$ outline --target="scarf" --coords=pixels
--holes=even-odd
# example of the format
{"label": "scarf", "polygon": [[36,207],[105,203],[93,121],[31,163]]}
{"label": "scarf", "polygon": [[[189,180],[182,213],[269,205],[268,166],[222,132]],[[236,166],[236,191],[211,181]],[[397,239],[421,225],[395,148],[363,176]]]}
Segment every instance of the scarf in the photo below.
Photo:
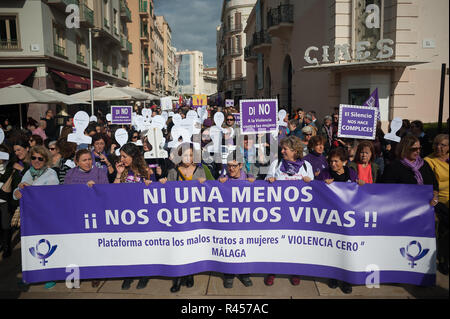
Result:
{"label": "scarf", "polygon": [[283,159],[281,164],[280,169],[282,172],[287,174],[291,176],[297,174],[302,166],[303,166],[304,162],[303,160],[298,160],[294,162],[292,161],[285,160]]}
{"label": "scarf", "polygon": [[36,170],[32,165],[29,170],[32,178],[33,180],[34,181],[44,174],[46,172],[47,168],[42,168],[44,169]]}
{"label": "scarf", "polygon": [[404,158],[400,161],[401,163],[407,167],[411,168],[414,173],[415,177],[417,181],[417,184],[422,185],[423,185],[423,179],[421,174],[419,170],[424,164],[424,161],[420,156],[412,163]]}
{"label": "scarf", "polygon": [[328,142],[331,146],[331,143],[333,139],[332,136],[333,138],[333,129],[331,125],[328,128],[325,124],[324,127],[327,133],[328,139],[327,143]]}

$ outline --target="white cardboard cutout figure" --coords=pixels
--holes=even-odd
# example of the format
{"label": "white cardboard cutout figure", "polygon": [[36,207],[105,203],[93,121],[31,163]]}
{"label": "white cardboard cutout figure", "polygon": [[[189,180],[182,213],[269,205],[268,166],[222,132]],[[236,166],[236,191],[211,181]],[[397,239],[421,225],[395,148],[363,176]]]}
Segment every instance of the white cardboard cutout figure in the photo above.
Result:
{"label": "white cardboard cutout figure", "polygon": [[148,159],[153,158],[167,158],[169,153],[163,148],[166,140],[163,135],[162,128],[166,125],[166,121],[164,117],[160,115],[153,117],[152,126],[148,131],[146,135],[148,139],[148,142],[152,145],[152,150],[144,153],[144,158]]}
{"label": "white cardboard cutout figure", "polygon": [[94,115],[92,115],[89,120],[91,121],[89,122],[97,122],[98,120],[96,116]]}
{"label": "white cardboard cutout figure", "polygon": [[128,139],[128,134],[126,130],[122,128],[121,128],[117,130],[116,129],[115,136],[114,134],[115,139],[119,145],[118,149],[116,149],[115,153],[118,157],[120,154],[120,148],[127,143]]}
{"label": "white cardboard cutout figure", "polygon": [[210,127],[210,135],[211,141],[213,144],[208,147],[208,152],[220,153],[221,149],[222,135],[224,132],[222,126],[222,125],[224,121],[224,114],[221,112],[216,112],[213,119],[214,119],[215,126]]}
{"label": "white cardboard cutout figure", "polygon": [[87,127],[89,123],[89,116],[86,112],[82,111],[80,111],[75,114],[73,121],[75,128],[75,133],[72,133],[68,135],[67,140],[69,142],[73,142],[77,144],[77,145],[84,144],[91,144],[92,140],[93,139],[89,136],[84,135],[84,132]]}
{"label": "white cardboard cutout figure", "polygon": [[390,126],[392,132],[385,134],[384,139],[391,140],[391,141],[400,142],[401,138],[400,137],[396,135],[397,131],[402,127],[402,119],[398,117],[397,117],[393,119]]}
{"label": "white cardboard cutout figure", "polygon": [[[174,125],[171,130],[171,134],[172,140],[168,143],[168,147],[171,148],[175,148],[182,143],[190,143],[191,141],[191,136],[192,134],[187,130],[183,124],[185,124],[185,123],[179,114],[174,114],[173,118],[172,119]],[[182,142],[178,141],[180,137],[182,137]]]}
{"label": "white cardboard cutout figure", "polygon": [[141,128],[139,131],[150,129],[151,125],[152,117],[151,118],[152,112],[152,110],[150,109],[144,108],[146,109],[142,109],[142,115],[143,119]]}
{"label": "white cardboard cutout figure", "polygon": [[[0,151],[0,160],[9,160],[9,153]],[[0,127],[0,144],[2,144],[4,140],[5,136],[4,132]]]}
{"label": "white cardboard cutout figure", "polygon": [[106,120],[109,122],[113,121],[112,120],[112,116],[109,112],[106,116]]}

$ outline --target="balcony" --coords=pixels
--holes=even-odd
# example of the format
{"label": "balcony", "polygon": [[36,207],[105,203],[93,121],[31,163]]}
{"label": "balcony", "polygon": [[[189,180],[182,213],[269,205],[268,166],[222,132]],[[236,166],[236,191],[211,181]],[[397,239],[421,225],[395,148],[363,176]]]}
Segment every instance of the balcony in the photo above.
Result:
{"label": "balcony", "polygon": [[268,30],[269,34],[273,37],[283,38],[286,39],[290,37],[290,34],[293,28],[294,22],[294,6],[291,4],[282,4],[275,8],[271,9],[267,14]]}
{"label": "balcony", "polygon": [[0,50],[15,50],[20,49],[20,43],[19,45],[18,41],[2,41],[4,40],[0,41]]}
{"label": "balcony", "polygon": [[[126,22],[132,22],[131,13],[130,9],[129,9],[125,0],[121,0],[120,3],[120,15],[122,19]],[[134,1],[136,0],[132,0]]]}
{"label": "balcony", "polygon": [[75,5],[79,6],[79,0],[47,0],[47,2],[48,4],[60,9],[61,10],[65,12],[67,6],[70,5]]}
{"label": "balcony", "polygon": [[245,46],[244,52],[245,50],[244,56],[244,60],[247,62],[253,63],[257,62],[257,55],[254,51],[253,46],[253,44],[251,44],[246,47]]}
{"label": "balcony", "polygon": [[96,59],[95,58],[92,62],[92,68],[96,70],[99,70],[98,63]]}
{"label": "balcony", "polygon": [[94,11],[84,4],[82,4],[80,8],[80,24],[84,27],[94,27]]}
{"label": "balcony", "polygon": [[56,44],[54,44],[54,55],[60,57],[67,58],[66,54],[65,53],[65,47],[60,46]]}
{"label": "balcony", "polygon": [[105,73],[109,73],[109,66],[104,64],[103,67],[103,72]]}
{"label": "balcony", "polygon": [[118,77],[118,69],[116,68],[112,68],[112,74],[113,76]]}
{"label": "balcony", "polygon": [[225,27],[224,29],[224,33],[232,33],[239,32],[239,33],[243,31],[243,27],[242,24],[235,24],[237,25],[232,25],[228,27]]}
{"label": "balcony", "polygon": [[232,49],[225,50],[225,55],[228,56],[232,57],[234,56],[238,56],[242,55],[243,51],[242,53],[242,48],[230,48]]}
{"label": "balcony", "polygon": [[79,53],[77,53],[77,63],[81,64],[86,65],[85,60],[85,58],[83,54]]}
{"label": "balcony", "polygon": [[267,53],[270,49],[272,44],[270,35],[265,31],[264,30],[259,32],[255,32],[253,35],[253,43],[254,47],[253,48],[256,53]]}
{"label": "balcony", "polygon": [[139,0],[139,14],[142,16],[149,16],[148,5],[148,1]]}

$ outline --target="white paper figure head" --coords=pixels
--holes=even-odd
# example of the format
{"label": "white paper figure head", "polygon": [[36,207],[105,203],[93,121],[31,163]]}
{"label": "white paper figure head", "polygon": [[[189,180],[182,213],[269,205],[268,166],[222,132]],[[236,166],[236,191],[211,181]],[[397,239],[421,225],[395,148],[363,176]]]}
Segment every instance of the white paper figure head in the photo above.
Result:
{"label": "white paper figure head", "polygon": [[94,115],[92,115],[89,120],[91,121],[89,122],[97,122],[98,120],[96,116]]}
{"label": "white paper figure head", "polygon": [[[0,160],[9,160],[9,153],[0,151]],[[4,140],[5,137],[4,132],[0,127],[0,144],[2,144]]]}
{"label": "white paper figure head", "polygon": [[390,126],[392,132],[385,134],[384,138],[391,141],[400,142],[401,138],[400,137],[396,135],[397,131],[401,129],[403,122],[401,118],[397,117],[393,119]]}
{"label": "white paper figure head", "polygon": [[284,120],[287,114],[286,110],[283,109],[278,112],[278,125],[281,126],[287,126],[287,124]]}
{"label": "white paper figure head", "polygon": [[112,116],[109,112],[106,116],[106,120],[109,122],[113,121],[112,120]]}
{"label": "white paper figure head", "polygon": [[76,133],[82,135],[89,124],[89,116],[86,112],[82,111],[78,111],[74,116],[73,121],[76,131]]}
{"label": "white paper figure head", "polygon": [[114,134],[115,139],[119,145],[119,147],[116,151],[116,155],[119,156],[120,154],[120,148],[127,143],[128,139],[128,134],[126,130],[121,128],[117,130],[116,129],[115,136]]}
{"label": "white paper figure head", "polygon": [[163,129],[166,124],[166,120],[163,116],[159,115],[155,115],[157,116],[153,117],[151,125],[152,128],[157,128],[161,130]]}
{"label": "white paper figure head", "polygon": [[216,112],[214,116],[214,121],[216,126],[221,127],[224,121],[224,114],[221,112]]}

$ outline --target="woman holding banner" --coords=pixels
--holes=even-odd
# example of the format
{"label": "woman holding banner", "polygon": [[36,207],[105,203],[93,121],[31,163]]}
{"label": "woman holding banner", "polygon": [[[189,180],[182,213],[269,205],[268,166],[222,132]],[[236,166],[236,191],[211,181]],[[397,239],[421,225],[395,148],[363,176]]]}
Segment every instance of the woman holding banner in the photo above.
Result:
{"label": "woman holding banner", "polygon": [[[191,181],[196,180],[202,183],[207,180],[205,170],[202,165],[197,165],[194,161],[194,153],[195,155],[193,144],[187,143],[182,143],[177,148],[175,154],[178,157],[174,157],[173,161],[176,165],[176,167],[169,170],[167,178],[160,179],[161,184],[167,181]],[[173,293],[178,292],[183,284],[190,288],[194,286],[194,277],[192,274],[187,276],[173,278],[173,286],[169,289]]]}
{"label": "woman holding banner", "polygon": [[304,157],[304,160],[308,161],[312,166],[315,176],[318,176],[322,170],[327,169],[328,167],[327,158],[323,155],[325,148],[326,140],[325,136],[317,135],[310,138],[308,144],[309,154]]}
{"label": "woman holding banner", "polygon": [[[347,166],[348,158],[348,153],[345,148],[340,147],[331,150],[328,156],[328,161],[329,167],[321,172],[317,177],[317,180],[321,180],[326,182],[328,184],[335,182],[358,182],[358,177],[357,172],[353,169]],[[340,286],[342,291],[346,294],[352,293],[352,286],[348,283],[343,281],[339,281],[334,279],[329,279],[328,286],[333,289],[334,289]]]}
{"label": "woman holding banner", "polygon": [[443,275],[448,275],[449,269],[449,134],[438,134],[433,141],[433,153],[425,158],[425,160],[430,166],[435,174],[439,184],[439,197],[438,202],[435,207],[435,211],[437,219],[437,251],[438,269]]}
{"label": "woman holding banner", "polygon": [[[297,136],[290,136],[280,141],[281,153],[282,157],[281,161],[276,161],[272,162],[269,168],[268,173],[265,179],[271,183],[277,180],[302,180],[306,182],[309,182],[314,179],[314,172],[310,163],[303,159],[303,150],[302,141]],[[272,286],[274,282],[275,276],[274,274],[270,274],[264,278],[264,283],[268,286]],[[290,277],[291,284],[296,286],[300,284],[300,277],[295,275]]]}
{"label": "woman holding banner", "polygon": [[10,159],[0,180],[0,181],[4,183],[1,188],[0,192],[6,200],[8,209],[7,220],[5,219],[8,223],[4,225],[2,237],[3,246],[3,258],[5,259],[11,256],[12,252],[12,245],[11,241],[13,232],[13,229],[10,225],[11,219],[19,205],[19,200],[12,197],[12,191],[17,188],[24,175],[30,167],[28,155],[29,151],[29,145],[27,140],[23,139],[17,139],[13,144],[14,158]]}
{"label": "woman holding banner", "polygon": [[[127,143],[120,148],[120,159],[116,164],[116,175],[114,183],[145,183],[147,187],[152,181],[156,181],[156,179],[154,171],[148,167],[142,154],[138,146],[132,143]],[[138,282],[137,289],[142,289],[146,287],[149,280],[149,277],[141,277]],[[122,290],[128,290],[133,282],[133,278],[126,278],[122,284]]]}
{"label": "woman holding banner", "polygon": [[374,162],[375,158],[375,149],[373,143],[369,141],[363,141],[358,144],[355,155],[354,161],[348,163],[348,166],[358,173],[358,183],[361,185],[368,183],[376,183],[378,179],[378,174],[379,170],[378,165]]}
{"label": "woman holding banner", "polygon": [[[229,180],[246,180],[250,182],[256,181],[252,175],[246,173],[243,169],[243,160],[238,158],[236,151],[232,151],[228,156],[227,160],[226,173],[220,176],[218,180],[223,184]],[[224,284],[223,284],[225,288],[232,288],[235,274],[229,274],[225,273],[224,276]],[[253,285],[249,274],[239,274],[238,277],[245,287],[249,287]]]}

